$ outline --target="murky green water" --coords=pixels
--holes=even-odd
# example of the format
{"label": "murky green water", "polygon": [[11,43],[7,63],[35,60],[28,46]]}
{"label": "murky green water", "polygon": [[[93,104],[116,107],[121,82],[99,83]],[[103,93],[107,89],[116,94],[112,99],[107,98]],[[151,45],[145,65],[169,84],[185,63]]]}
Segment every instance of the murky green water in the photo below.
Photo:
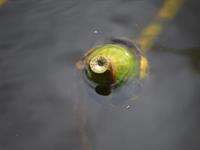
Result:
{"label": "murky green water", "polygon": [[147,56],[150,62],[151,72],[149,78],[144,85],[139,98],[129,110],[108,108],[101,105],[79,85],[79,81],[76,75],[74,64],[89,48],[111,36],[121,36],[135,39],[140,32],[154,17],[162,4],[163,0],[108,0],[104,1],[90,0],[81,1],[77,0],[20,0],[16,1],[10,0],[7,4],[0,8],[0,150],[83,150],[80,141],[80,135],[74,111],[74,104],[77,99],[86,101],[87,113],[87,129],[90,142],[94,150],[153,150],[158,149],[169,150],[199,149],[199,127],[200,123],[199,112],[200,65],[199,60],[200,46],[198,6],[199,2],[194,0],[187,1],[175,19],[167,27],[157,40],[154,46]]}

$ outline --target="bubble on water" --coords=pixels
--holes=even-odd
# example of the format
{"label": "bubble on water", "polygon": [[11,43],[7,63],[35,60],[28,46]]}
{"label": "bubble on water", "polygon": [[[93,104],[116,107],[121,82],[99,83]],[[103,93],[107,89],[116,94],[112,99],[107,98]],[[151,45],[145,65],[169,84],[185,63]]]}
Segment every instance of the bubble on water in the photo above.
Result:
{"label": "bubble on water", "polygon": [[98,34],[100,32],[98,30],[94,30],[93,32],[94,34]]}

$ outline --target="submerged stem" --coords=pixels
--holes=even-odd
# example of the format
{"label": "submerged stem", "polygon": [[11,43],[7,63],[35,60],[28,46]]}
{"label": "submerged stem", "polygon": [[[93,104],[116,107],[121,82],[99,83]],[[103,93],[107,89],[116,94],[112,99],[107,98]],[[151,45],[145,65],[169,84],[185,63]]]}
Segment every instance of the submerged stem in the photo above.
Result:
{"label": "submerged stem", "polygon": [[159,11],[157,15],[151,23],[142,31],[138,40],[138,42],[141,48],[144,52],[146,52],[150,49],[157,38],[160,34],[167,22],[168,22],[174,18],[177,14],[177,13],[182,6],[184,2],[184,0],[165,0],[163,5]]}

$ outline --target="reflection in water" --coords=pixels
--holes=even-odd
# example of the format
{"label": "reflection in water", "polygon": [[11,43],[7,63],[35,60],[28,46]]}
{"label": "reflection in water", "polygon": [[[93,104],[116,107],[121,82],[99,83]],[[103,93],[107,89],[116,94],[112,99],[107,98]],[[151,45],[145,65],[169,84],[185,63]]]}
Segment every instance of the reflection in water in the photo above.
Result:
{"label": "reflection in water", "polygon": [[[168,21],[174,18],[176,14],[183,4],[184,0],[165,0],[164,3],[155,19],[145,28],[139,37],[140,38],[136,41],[141,49],[140,51],[134,44],[123,44],[125,43],[129,43],[128,41],[117,39],[112,41],[120,41],[99,46],[89,51],[85,54],[84,59],[81,59],[77,64],[77,68],[83,70],[84,73],[86,73],[87,80],[90,80],[95,86],[90,85],[95,90],[97,94],[101,95],[101,101],[108,103],[115,104],[115,103],[119,104],[119,98],[121,102],[127,100],[125,99],[130,99],[130,94],[126,92],[129,91],[132,95],[133,98],[135,93],[135,88],[139,85],[137,80],[135,76],[139,76],[140,80],[145,77],[147,77],[149,67],[147,59],[145,58],[143,54],[152,47],[153,43],[158,36],[162,30],[163,26]],[[83,131],[87,129],[85,127],[86,123],[79,127],[83,130],[80,134],[86,138],[83,143],[83,147],[85,147],[85,150],[89,150],[91,149],[88,138]],[[117,89],[126,85],[123,84],[129,84],[128,88]],[[100,59],[106,63],[99,65],[98,62]],[[123,53],[119,53],[121,49],[125,49]],[[131,57],[126,61],[127,57],[128,58],[126,54]],[[98,95],[95,95],[95,99],[98,99]],[[130,104],[125,107],[129,109]],[[128,45],[132,45],[130,50]],[[86,113],[80,111],[80,115],[81,114]],[[128,52],[133,52],[129,55]],[[80,104],[80,110],[82,106]],[[95,60],[93,63],[93,58]]]}
{"label": "reflection in water", "polygon": [[[198,1],[194,0],[187,1],[177,18],[172,21],[165,32],[156,41],[161,48],[169,45],[169,53],[159,52],[154,48],[148,55],[151,66],[151,72],[148,80],[142,88],[142,92],[137,102],[127,111],[123,109],[108,109],[96,102],[98,101],[80,87],[83,83],[74,75],[74,65],[81,55],[93,46],[96,41],[112,36],[136,37],[152,19],[161,6],[164,0],[134,0],[130,1],[120,0],[99,1],[87,0],[83,1],[77,0],[9,0],[7,4],[0,7],[0,133],[0,150],[36,150],[77,150],[90,149],[99,150],[140,150],[153,149],[176,150],[199,149],[199,104],[199,74],[191,69],[192,66],[188,58],[194,58],[193,64],[197,64],[198,57],[190,55],[189,51],[183,55],[178,53],[178,47],[182,46],[181,50],[190,47],[200,47],[195,41],[199,40],[198,27]],[[76,101],[86,104],[81,106],[75,105]],[[77,87],[73,87],[75,82],[78,82]],[[170,52],[171,48],[177,48]]]}
{"label": "reflection in water", "polygon": [[6,4],[7,2],[7,0],[0,0],[0,7]]}
{"label": "reflection in water", "polygon": [[141,47],[145,52],[149,50],[152,46],[157,37],[158,37],[164,26],[164,25],[175,17],[177,13],[184,3],[184,0],[165,0],[163,5],[160,10],[157,14],[154,20],[145,28],[141,34],[139,40],[138,38],[138,42]]}
{"label": "reflection in water", "polygon": [[[174,18],[176,14],[183,4],[184,0],[166,0],[163,5],[155,19],[145,28],[139,37],[137,42],[141,50],[133,43],[131,41],[119,39],[115,39],[108,43],[99,45],[97,47],[90,49],[78,63],[77,61],[77,68],[84,72],[89,84],[88,85],[94,89],[95,89],[96,93],[100,95],[107,96],[111,94],[115,94],[117,92],[111,92],[123,85],[131,80],[135,80],[135,76],[139,76],[140,79],[148,77],[148,60],[144,57],[143,53],[150,49],[153,43],[160,33],[162,29],[166,22]],[[106,63],[98,65],[100,60],[106,62]],[[112,96],[112,99],[118,99],[118,96]],[[118,92],[125,92],[124,88],[122,91],[118,90]],[[132,56],[126,62],[126,60],[130,56],[128,55]],[[121,50],[127,51],[122,53]],[[105,97],[102,98],[105,99]]]}

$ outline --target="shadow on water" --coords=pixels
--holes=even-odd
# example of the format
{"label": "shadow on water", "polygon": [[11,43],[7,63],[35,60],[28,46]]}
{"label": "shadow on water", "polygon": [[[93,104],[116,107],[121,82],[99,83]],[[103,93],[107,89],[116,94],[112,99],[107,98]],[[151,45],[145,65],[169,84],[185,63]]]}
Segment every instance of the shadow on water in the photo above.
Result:
{"label": "shadow on water", "polygon": [[[196,8],[199,2],[195,0],[187,1],[177,18],[168,25],[166,29],[157,40],[153,49],[148,55],[151,66],[151,72],[148,80],[143,87],[140,98],[134,104],[132,108],[128,110],[104,108],[80,87],[75,86],[75,83],[82,84],[74,71],[76,61],[90,48],[100,41],[113,36],[122,36],[133,38],[137,37],[140,32],[152,19],[162,4],[163,0],[140,0],[124,1],[120,0],[98,1],[87,0],[83,1],[77,0],[10,0],[0,8],[0,134],[0,149],[7,150],[82,150],[80,139],[79,127],[74,111],[74,104],[77,98],[86,102],[87,118],[87,129],[89,138],[94,150],[153,150],[157,149],[170,150],[200,149],[199,141],[200,137],[198,133],[200,124],[199,113],[199,90],[200,84],[199,75],[200,71],[199,62],[200,57],[199,48],[199,23],[198,14],[200,9]],[[191,49],[187,47],[195,47]]]}

